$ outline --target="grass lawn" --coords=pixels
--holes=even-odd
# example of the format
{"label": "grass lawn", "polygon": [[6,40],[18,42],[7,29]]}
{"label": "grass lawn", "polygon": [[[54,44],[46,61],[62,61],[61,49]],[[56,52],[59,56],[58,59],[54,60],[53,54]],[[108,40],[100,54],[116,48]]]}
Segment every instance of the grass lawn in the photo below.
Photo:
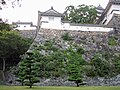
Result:
{"label": "grass lawn", "polygon": [[96,87],[91,86],[87,86],[75,87],[55,87],[49,86],[51,87],[47,86],[49,87],[45,86],[46,87],[40,86],[35,86],[31,89],[29,87],[25,86],[0,86],[0,90],[116,90],[120,90],[120,86],[94,86]]}

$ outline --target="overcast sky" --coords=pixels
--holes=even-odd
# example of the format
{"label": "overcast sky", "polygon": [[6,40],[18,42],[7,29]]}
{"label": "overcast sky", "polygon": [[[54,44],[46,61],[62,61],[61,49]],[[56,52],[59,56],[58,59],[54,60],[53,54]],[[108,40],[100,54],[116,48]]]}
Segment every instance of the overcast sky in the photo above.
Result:
{"label": "overcast sky", "polygon": [[9,8],[3,8],[1,12],[0,10],[1,14],[0,12],[2,18],[7,19],[8,19],[9,22],[13,22],[14,20],[14,22],[19,21],[32,22],[36,25],[37,24],[38,10],[43,12],[51,8],[52,5],[54,9],[61,13],[63,13],[65,9],[66,6],[72,5],[77,6],[82,4],[91,5],[98,6],[99,4],[104,8],[105,8],[109,0],[22,0],[21,5],[21,7],[16,6],[15,8],[12,8],[11,5],[5,6]]}

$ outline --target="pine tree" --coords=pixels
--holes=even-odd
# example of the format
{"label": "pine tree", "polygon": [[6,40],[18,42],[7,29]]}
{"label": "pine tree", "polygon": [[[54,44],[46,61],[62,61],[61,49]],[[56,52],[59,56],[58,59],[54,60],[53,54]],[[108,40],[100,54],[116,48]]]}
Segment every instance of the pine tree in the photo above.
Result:
{"label": "pine tree", "polygon": [[16,81],[20,82],[22,85],[23,87],[24,83],[24,81],[25,77],[24,79],[25,73],[23,72],[25,68],[25,64],[24,61],[21,61],[19,65],[19,68],[14,71],[15,76],[17,77]]}
{"label": "pine tree", "polygon": [[33,84],[39,82],[37,70],[36,63],[34,59],[34,53],[32,52],[27,52],[23,57],[23,61],[21,63],[19,67],[17,77],[18,75],[18,80],[16,80],[22,83],[22,85],[24,85],[30,86],[31,89],[33,85]]}
{"label": "pine tree", "polygon": [[81,67],[76,65],[75,63],[68,65],[68,76],[69,76],[68,80],[70,81],[74,81],[76,83],[77,87],[79,87],[79,83],[82,83],[82,78],[83,78],[82,74]]}
{"label": "pine tree", "polygon": [[82,65],[85,65],[86,63],[82,57],[83,51],[83,49],[79,49],[71,47],[67,50],[66,56],[67,62],[67,68],[68,80],[70,81],[74,81],[76,84],[78,88],[80,82],[81,84],[83,82],[82,77],[83,79]]}

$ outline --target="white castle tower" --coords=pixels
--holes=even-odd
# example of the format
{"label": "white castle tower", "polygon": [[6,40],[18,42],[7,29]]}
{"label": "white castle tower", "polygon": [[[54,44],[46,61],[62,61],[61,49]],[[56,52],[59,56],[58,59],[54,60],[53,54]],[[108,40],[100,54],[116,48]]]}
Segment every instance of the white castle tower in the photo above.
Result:
{"label": "white castle tower", "polygon": [[109,1],[104,11],[99,19],[97,23],[103,25],[109,25],[109,26],[113,25],[114,17],[119,16],[120,16],[120,0],[109,0]]}

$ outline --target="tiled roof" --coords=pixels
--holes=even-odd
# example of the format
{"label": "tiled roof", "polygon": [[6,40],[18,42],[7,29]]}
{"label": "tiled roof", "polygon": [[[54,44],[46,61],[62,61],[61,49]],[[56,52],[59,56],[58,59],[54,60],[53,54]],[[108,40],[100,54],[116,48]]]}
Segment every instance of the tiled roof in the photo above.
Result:
{"label": "tiled roof", "polygon": [[50,7],[52,8],[44,12],[42,12],[38,11],[38,15],[39,14],[42,16],[51,16],[62,17],[64,15],[60,13],[53,9],[53,7]]}
{"label": "tiled roof", "polygon": [[20,24],[28,24],[33,27],[35,27],[37,26],[32,24],[34,23],[30,22],[13,22],[11,23],[15,25]]}
{"label": "tiled roof", "polygon": [[109,0],[109,2],[114,3],[120,3],[120,0]]}
{"label": "tiled roof", "polygon": [[99,4],[98,8],[97,6],[96,9],[100,10],[104,10],[104,8]]}
{"label": "tiled roof", "polygon": [[32,24],[32,22],[12,22],[15,24]]}

